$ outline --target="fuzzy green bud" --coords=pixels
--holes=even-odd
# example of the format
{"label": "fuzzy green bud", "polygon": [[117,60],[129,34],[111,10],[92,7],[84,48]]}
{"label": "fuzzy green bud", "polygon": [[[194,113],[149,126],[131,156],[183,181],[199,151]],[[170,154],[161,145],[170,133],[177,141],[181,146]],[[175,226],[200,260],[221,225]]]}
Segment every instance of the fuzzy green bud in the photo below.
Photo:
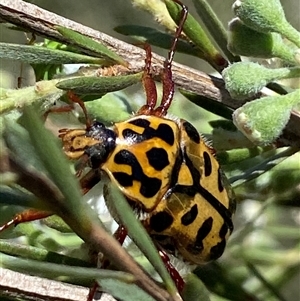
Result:
{"label": "fuzzy green bud", "polygon": [[297,55],[298,52],[290,47],[286,44],[278,33],[265,33],[259,32],[246,26],[239,18],[234,18],[229,24],[228,48],[232,53],[245,56],[251,57],[266,58],[270,58],[277,57],[292,65],[296,65],[300,63],[299,57]]}
{"label": "fuzzy green bud", "polygon": [[266,33],[271,32],[276,32],[281,34],[294,43],[300,48],[300,33],[287,22],[283,9],[279,0],[270,0],[266,1],[256,0],[237,0],[233,5],[233,9],[237,17],[239,17],[245,25],[257,31]]}
{"label": "fuzzy green bud", "polygon": [[250,140],[254,143],[260,145],[266,145],[273,142],[277,138],[278,138],[289,120],[293,106],[300,103],[300,90],[297,90],[284,96],[272,96],[266,97],[249,102],[236,110],[233,114],[233,121],[237,128]]}
{"label": "fuzzy green bud", "polygon": [[238,62],[227,67],[222,73],[225,83],[226,88],[234,99],[246,99],[251,97],[255,95],[264,87],[270,82],[279,79],[296,77],[300,77],[300,68],[284,68],[270,69],[256,63],[250,62]]}
{"label": "fuzzy green bud", "polygon": [[155,20],[157,20],[161,25],[165,26],[168,30],[173,31],[176,29],[176,25],[172,18],[171,18],[163,1],[151,0],[131,0],[132,4],[136,7],[148,12],[154,16]]}

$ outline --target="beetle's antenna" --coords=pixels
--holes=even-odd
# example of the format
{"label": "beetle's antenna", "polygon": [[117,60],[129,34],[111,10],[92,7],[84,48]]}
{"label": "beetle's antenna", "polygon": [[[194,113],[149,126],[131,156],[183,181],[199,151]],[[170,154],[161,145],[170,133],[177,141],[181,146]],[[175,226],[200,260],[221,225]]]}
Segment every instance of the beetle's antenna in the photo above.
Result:
{"label": "beetle's antenna", "polygon": [[155,115],[162,116],[166,115],[169,108],[173,99],[174,93],[174,83],[172,77],[172,73],[171,69],[177,43],[182,32],[184,24],[187,18],[188,12],[188,8],[183,3],[178,0],[172,0],[181,6],[182,8],[180,16],[180,20],[173,39],[172,44],[167,57],[164,63],[164,68],[162,76],[163,90],[163,95],[161,103],[159,107],[155,111]]}
{"label": "beetle's antenna", "polygon": [[186,5],[184,5],[181,1],[177,0],[172,0],[181,6],[182,8],[180,17],[180,21],[176,30],[172,43],[171,47],[168,53],[168,56],[165,62],[165,68],[167,68],[171,69],[171,65],[173,60],[176,48],[177,43],[181,34],[182,33],[184,24],[187,18],[188,13],[188,9]]}

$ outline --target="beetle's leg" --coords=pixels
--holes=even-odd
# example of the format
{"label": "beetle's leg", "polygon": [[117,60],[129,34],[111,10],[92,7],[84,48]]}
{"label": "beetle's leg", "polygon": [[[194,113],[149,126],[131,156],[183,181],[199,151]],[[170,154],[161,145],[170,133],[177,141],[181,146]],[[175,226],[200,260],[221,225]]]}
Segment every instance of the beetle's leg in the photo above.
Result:
{"label": "beetle's leg", "polygon": [[174,244],[171,237],[167,236],[165,236],[163,241],[159,239],[159,241],[152,236],[153,235],[152,230],[150,226],[150,220],[151,216],[141,221],[144,227],[149,234],[155,244],[155,245],[162,260],[167,270],[174,282],[179,292],[182,292],[185,283],[182,277],[177,270],[173,265],[170,260],[169,256],[163,247],[163,242],[174,245]]}
{"label": "beetle's leg", "polygon": [[68,91],[67,94],[68,99],[71,101],[71,104],[67,105],[69,104],[59,107],[55,107],[51,108],[47,111],[44,114],[44,118],[46,119],[50,113],[58,113],[69,112],[73,110],[74,108],[73,104],[76,103],[80,106],[84,114],[86,122],[86,127],[89,128],[91,124],[91,122],[88,116],[88,114],[84,103],[76,94],[71,91]]}
{"label": "beetle's leg", "polygon": [[66,104],[66,105],[59,107],[53,107],[47,110],[43,115],[44,120],[46,120],[49,114],[54,113],[58,113],[71,112],[74,108],[75,107],[71,104]]}
{"label": "beetle's leg", "polygon": [[[87,173],[80,179],[80,183],[81,189],[83,194],[85,194],[92,189],[95,185],[99,183],[101,179],[101,174],[100,176],[99,170],[92,169]],[[78,175],[78,172],[77,173]]]}
{"label": "beetle's leg", "polygon": [[[117,230],[116,230],[114,234],[113,234],[117,241],[122,245],[124,242],[127,236],[127,232],[128,233],[125,227],[121,225],[120,224]],[[97,282],[95,282],[93,286],[90,288],[89,293],[87,300],[87,301],[91,301],[94,300],[94,297],[98,290],[99,286]],[[101,267],[99,268],[104,269],[105,269],[109,267],[110,263],[111,262],[104,257],[102,260]]]}
{"label": "beetle's leg", "polygon": [[128,234],[127,230],[126,229],[123,225],[119,225],[118,229],[116,230],[114,234],[113,234],[117,241],[118,241],[122,246]]}
{"label": "beetle's leg", "polygon": [[[29,209],[15,215],[12,219],[1,226],[0,227],[0,233],[11,226],[16,226],[21,223],[28,222],[36,220],[43,219],[49,216],[53,215],[53,212],[37,210],[38,209]],[[85,194],[97,184],[100,180],[100,175],[98,171],[94,170],[90,170],[87,174],[83,176],[80,180],[81,189],[83,194]]]}
{"label": "beetle's leg", "polygon": [[[182,277],[177,270],[173,265],[170,260],[168,255],[164,249],[156,243],[156,247],[158,251],[161,258],[165,265],[167,270],[172,278],[179,292],[183,292],[182,291],[184,287],[185,283]],[[119,226],[115,233],[114,232],[114,236],[122,246],[128,233],[126,229],[123,225],[119,225]],[[105,268],[108,266],[103,264],[102,264],[101,268]],[[106,262],[107,265],[110,262]]]}
{"label": "beetle's leg", "polygon": [[141,115],[144,114],[151,114],[155,107],[157,102],[157,92],[155,82],[152,77],[151,72],[151,62],[152,56],[151,49],[150,45],[146,44],[144,46],[146,53],[144,72],[142,80],[144,88],[146,95],[146,105],[142,106],[138,112],[137,114]]}
{"label": "beetle's leg", "polygon": [[[120,245],[124,245],[123,244],[128,234],[127,230],[126,229],[123,225],[119,225],[117,229],[114,233],[113,235],[115,238],[120,244]],[[104,258],[101,265],[101,268],[104,269],[108,267],[110,263],[106,258]]]}
{"label": "beetle's leg", "polygon": [[169,108],[172,102],[174,94],[174,83],[172,77],[172,73],[171,69],[177,43],[183,29],[183,26],[188,14],[188,9],[184,4],[177,0],[172,0],[179,4],[182,8],[181,12],[180,21],[176,31],[174,37],[171,47],[168,53],[168,56],[164,63],[164,69],[162,75],[163,93],[162,100],[160,106],[156,108],[154,114],[157,116],[162,116],[166,115]]}
{"label": "beetle's leg", "polygon": [[80,97],[79,97],[71,91],[68,91],[67,94],[68,99],[74,103],[77,103],[82,109],[85,117],[86,123],[86,127],[89,128],[91,124],[91,120],[89,119],[87,111],[84,103]]}
{"label": "beetle's leg", "polygon": [[[119,225],[117,229],[114,233],[113,235],[115,238],[120,244],[120,245],[124,245],[123,244],[126,238],[128,233],[126,229],[123,225]],[[102,269],[104,269],[108,267],[110,263],[106,258],[103,258],[101,266]]]}
{"label": "beetle's leg", "polygon": [[13,225],[14,226],[16,226],[21,223],[28,222],[45,218],[53,214],[54,213],[52,213],[48,211],[42,211],[35,209],[29,209],[17,214],[9,221],[0,227],[0,232],[1,232]]}
{"label": "beetle's leg", "polygon": [[184,287],[185,283],[182,277],[177,270],[170,261],[168,254],[159,246],[157,246],[157,248],[159,252],[159,254],[167,270],[174,282],[179,292],[183,292],[182,291]]}

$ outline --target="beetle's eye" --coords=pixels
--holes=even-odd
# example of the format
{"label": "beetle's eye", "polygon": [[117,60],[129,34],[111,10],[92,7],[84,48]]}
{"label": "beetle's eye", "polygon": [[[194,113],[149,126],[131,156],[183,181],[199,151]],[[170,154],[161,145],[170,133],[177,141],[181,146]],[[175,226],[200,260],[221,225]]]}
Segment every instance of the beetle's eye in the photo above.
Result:
{"label": "beetle's eye", "polygon": [[93,127],[97,129],[101,128],[105,128],[105,125],[103,123],[96,121],[92,124],[92,128]]}

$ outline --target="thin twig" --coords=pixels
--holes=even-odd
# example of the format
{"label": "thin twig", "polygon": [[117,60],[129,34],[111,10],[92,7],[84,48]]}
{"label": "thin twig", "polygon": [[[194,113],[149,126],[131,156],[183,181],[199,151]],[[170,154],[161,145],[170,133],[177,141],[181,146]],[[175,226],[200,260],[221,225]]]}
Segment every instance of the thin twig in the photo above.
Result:
{"label": "thin twig", "polygon": [[[0,268],[0,298],[5,297],[13,299],[20,299],[28,301],[79,301],[86,300],[89,293],[89,288],[65,283],[34,276],[28,275],[2,268]],[[97,301],[117,301],[113,297],[105,293],[102,293],[100,299],[97,294]]]}
{"label": "thin twig", "polygon": [[271,284],[262,274],[252,263],[248,262],[246,263],[249,269],[257,278],[279,301],[287,301],[287,299],[281,295],[281,294],[278,290],[278,288]]}
{"label": "thin twig", "polygon": [[[0,0],[0,19],[7,22],[17,25],[37,34],[66,43],[71,42],[59,34],[53,25],[58,25],[72,29],[101,42],[113,50],[127,61],[132,72],[138,72],[143,69],[145,55],[144,50],[114,38],[95,30],[42,9],[32,4],[19,0]],[[172,67],[174,83],[181,88],[222,103],[234,109],[240,107],[244,102],[233,100],[225,88],[223,80],[206,74],[202,72],[174,62]],[[300,114],[297,112],[293,112],[290,120],[278,142],[282,145],[287,145],[300,147]],[[164,58],[153,53],[153,69],[158,76],[162,70]],[[83,51],[87,52],[84,48]]]}

